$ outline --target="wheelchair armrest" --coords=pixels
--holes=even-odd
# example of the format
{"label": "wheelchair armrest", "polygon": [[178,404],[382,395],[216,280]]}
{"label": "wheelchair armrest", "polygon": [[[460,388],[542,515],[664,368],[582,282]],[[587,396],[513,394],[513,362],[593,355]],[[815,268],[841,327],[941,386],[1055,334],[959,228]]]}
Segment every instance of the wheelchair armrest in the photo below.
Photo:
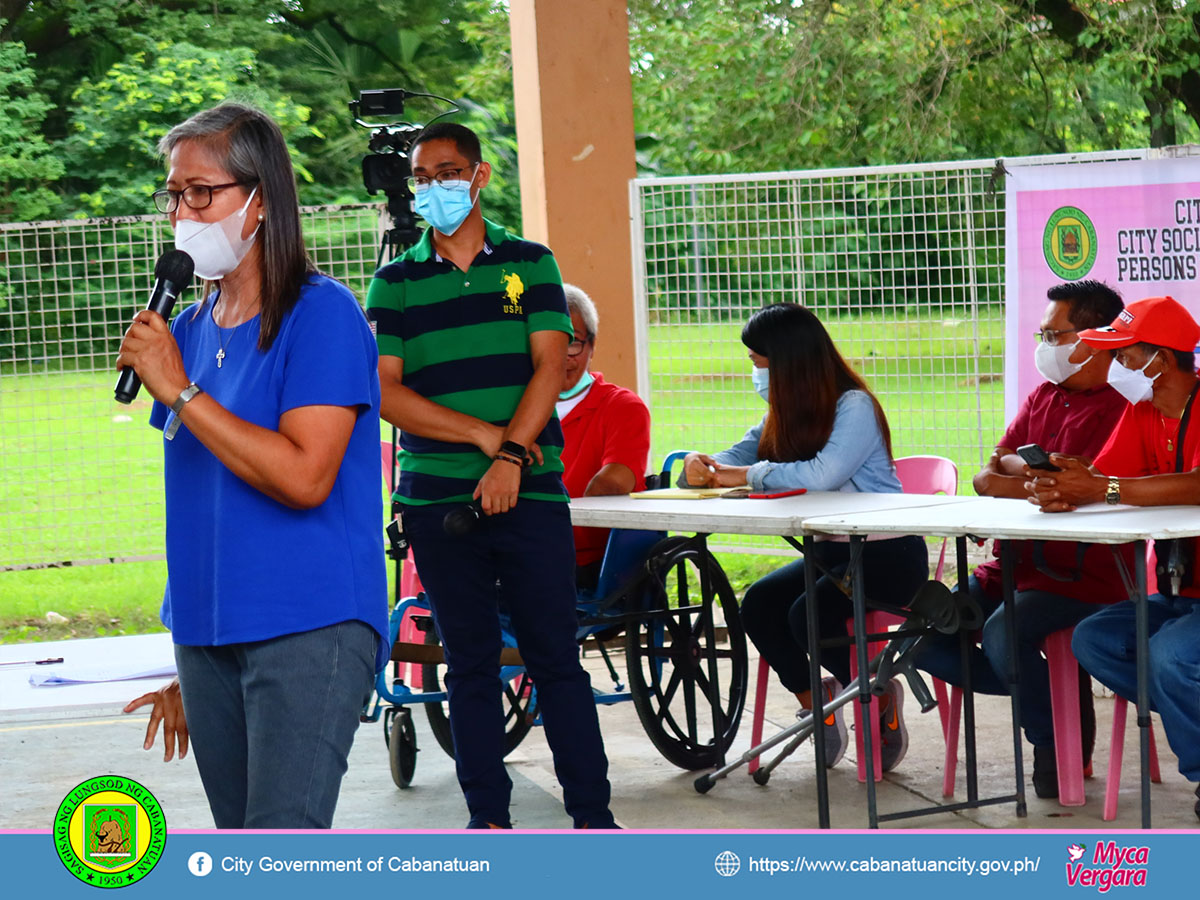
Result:
{"label": "wheelchair armrest", "polygon": [[684,458],[691,451],[681,450],[676,450],[671,452],[666,456],[659,472],[648,474],[646,478],[646,489],[666,488],[672,486],[672,468],[675,462]]}

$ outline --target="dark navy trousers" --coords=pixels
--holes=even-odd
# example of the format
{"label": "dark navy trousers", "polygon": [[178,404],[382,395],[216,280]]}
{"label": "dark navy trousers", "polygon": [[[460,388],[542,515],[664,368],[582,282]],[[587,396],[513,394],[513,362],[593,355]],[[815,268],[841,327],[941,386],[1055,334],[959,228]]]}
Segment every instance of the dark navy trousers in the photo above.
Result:
{"label": "dark navy trousers", "polygon": [[512,784],[503,764],[503,715],[499,660],[501,645],[499,605],[509,614],[519,650],[534,684],[566,809],[577,827],[612,827],[607,763],[589,678],[581,666],[576,634],[575,554],[567,503],[521,499],[509,513],[481,517],[478,527],[466,536],[449,536],[443,530],[443,518],[452,505],[403,506],[403,525],[412,546],[446,657],[450,723],[455,745],[457,775],[467,802],[471,826],[509,825],[509,806]]}

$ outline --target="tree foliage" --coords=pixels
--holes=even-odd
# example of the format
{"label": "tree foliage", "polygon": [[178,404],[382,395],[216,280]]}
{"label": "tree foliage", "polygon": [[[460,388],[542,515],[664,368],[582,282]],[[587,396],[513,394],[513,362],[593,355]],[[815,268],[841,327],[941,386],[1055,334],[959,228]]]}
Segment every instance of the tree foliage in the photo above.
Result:
{"label": "tree foliage", "polygon": [[[0,95],[7,99],[0,106],[0,219],[21,220],[45,217],[57,204],[55,195],[49,188],[63,173],[64,168],[40,132],[40,127],[51,106],[34,88],[35,74],[24,45],[19,42],[0,42]],[[0,19],[0,29],[5,23]]]}
{"label": "tree foliage", "polygon": [[[639,166],[666,174],[756,171],[1109,149],[1194,140],[1200,133],[1200,0],[645,0],[628,0]],[[507,5],[502,0],[110,0],[0,0],[0,81],[6,102],[0,113],[0,217],[73,216],[142,210],[147,177],[136,172],[152,158],[155,135],[199,107],[227,96],[251,97],[285,118],[306,203],[364,200],[359,166],[369,135],[353,125],[346,103],[365,88],[399,87],[452,98],[465,110],[461,120],[478,128],[498,171],[487,201],[496,217],[515,224],[520,216]],[[405,115],[423,124],[445,109],[438,102],[414,100]]]}

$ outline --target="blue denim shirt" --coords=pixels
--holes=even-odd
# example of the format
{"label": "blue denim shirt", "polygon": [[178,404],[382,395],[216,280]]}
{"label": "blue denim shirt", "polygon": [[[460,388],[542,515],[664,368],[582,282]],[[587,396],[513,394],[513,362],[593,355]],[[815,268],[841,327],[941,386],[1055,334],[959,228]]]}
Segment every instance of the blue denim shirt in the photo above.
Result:
{"label": "blue denim shirt", "polygon": [[832,433],[826,444],[812,459],[793,462],[776,462],[758,459],[758,447],[764,422],[753,426],[738,443],[714,456],[718,463],[748,467],[747,482],[755,491],[772,492],[801,488],[818,491],[901,493],[902,488],[879,429],[871,396],[862,391],[852,390],[842,394],[837,403]]}

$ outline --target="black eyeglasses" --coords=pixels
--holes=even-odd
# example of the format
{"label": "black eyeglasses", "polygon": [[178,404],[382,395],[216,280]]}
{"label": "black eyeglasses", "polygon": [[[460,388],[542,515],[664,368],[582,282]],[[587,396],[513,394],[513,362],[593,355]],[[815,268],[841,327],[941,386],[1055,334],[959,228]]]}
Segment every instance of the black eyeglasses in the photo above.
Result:
{"label": "black eyeglasses", "polygon": [[461,190],[468,190],[470,185],[462,184],[462,173],[476,168],[478,164],[466,167],[443,169],[431,176],[416,175],[406,178],[408,188],[415,194],[426,190],[435,181],[439,184],[447,187],[451,187]]}
{"label": "black eyeglasses", "polygon": [[568,356],[573,357],[580,355],[583,351],[586,344],[590,342],[592,338],[590,335],[586,340],[573,339],[568,345],[567,352]]}
{"label": "black eyeglasses", "polygon": [[1057,345],[1061,336],[1069,334],[1075,334],[1079,330],[1075,329],[1056,330],[1052,329],[1041,329],[1033,334],[1043,342],[1050,345]]}
{"label": "black eyeglasses", "polygon": [[166,189],[155,191],[152,195],[155,206],[160,213],[171,213],[178,209],[181,198],[188,207],[194,210],[205,209],[211,205],[213,192],[233,187],[257,183],[256,181],[236,181],[230,183],[215,185],[196,184],[190,185],[181,191]]}

